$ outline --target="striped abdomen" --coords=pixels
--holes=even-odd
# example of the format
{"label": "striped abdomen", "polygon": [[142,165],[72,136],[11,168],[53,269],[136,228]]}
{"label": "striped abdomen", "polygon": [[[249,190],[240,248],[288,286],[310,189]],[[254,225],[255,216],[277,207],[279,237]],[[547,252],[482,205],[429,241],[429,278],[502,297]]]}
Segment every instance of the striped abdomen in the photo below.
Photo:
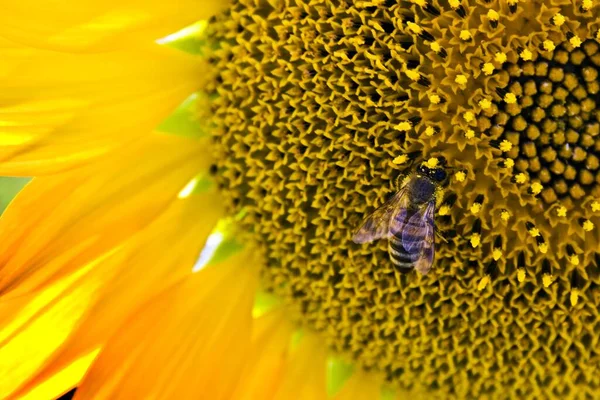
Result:
{"label": "striped abdomen", "polygon": [[[414,246],[414,244],[425,240],[426,231],[423,229],[424,225],[422,223],[415,226],[415,221],[410,219],[406,214],[405,216],[405,220],[402,225],[402,229],[398,230],[395,234],[389,237],[388,244],[388,253],[393,264],[399,272],[410,272],[414,267],[420,256],[419,251],[422,246]],[[406,248],[409,244],[409,243],[413,243],[410,247],[413,251],[412,255]]]}

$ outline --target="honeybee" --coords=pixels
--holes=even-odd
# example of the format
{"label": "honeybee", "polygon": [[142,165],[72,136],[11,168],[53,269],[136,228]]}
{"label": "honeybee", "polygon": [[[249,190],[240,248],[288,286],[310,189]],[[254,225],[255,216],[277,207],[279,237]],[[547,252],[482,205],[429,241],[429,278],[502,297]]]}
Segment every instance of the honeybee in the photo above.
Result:
{"label": "honeybee", "polygon": [[434,218],[437,194],[447,177],[444,167],[445,161],[442,157],[435,168],[430,168],[423,164],[420,165],[405,178],[400,185],[398,192],[389,200],[365,219],[354,235],[352,240],[356,243],[367,243],[384,238],[388,239],[388,252],[393,265],[401,272],[409,272],[414,268],[422,274],[427,274],[431,268],[434,260],[435,248],[435,229]]}

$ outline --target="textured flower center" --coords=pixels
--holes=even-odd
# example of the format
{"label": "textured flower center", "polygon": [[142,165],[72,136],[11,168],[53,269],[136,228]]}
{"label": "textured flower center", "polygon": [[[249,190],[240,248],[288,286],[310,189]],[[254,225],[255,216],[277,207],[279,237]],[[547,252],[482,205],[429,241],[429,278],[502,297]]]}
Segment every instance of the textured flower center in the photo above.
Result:
{"label": "textured flower center", "polygon": [[515,145],[506,153],[514,162],[516,169],[539,181],[545,187],[541,194],[546,203],[551,204],[567,197],[578,200],[589,194],[598,195],[600,180],[599,170],[600,166],[600,110],[596,109],[600,101],[600,87],[597,70],[600,66],[600,56],[598,43],[592,39],[577,48],[561,45],[552,53],[544,52],[534,61],[523,61],[505,66],[511,78],[506,90],[498,90],[503,99],[509,92],[515,95],[517,101],[509,103],[503,101],[499,103],[500,112],[495,116],[493,129],[502,131],[501,140],[506,140]]}
{"label": "textured flower center", "polygon": [[[392,383],[446,398],[530,398],[554,393],[558,398],[597,389],[600,383],[587,366],[599,364],[598,341],[600,296],[596,228],[600,203],[597,199],[597,58],[598,6],[587,0],[582,3],[535,1],[374,1],[242,0],[212,23],[212,59],[216,70],[213,86],[215,176],[231,213],[244,212],[240,223],[249,240],[257,243],[268,259],[262,275],[266,286],[290,303],[299,322],[320,332],[332,347],[361,366],[383,372]],[[389,260],[386,240],[358,246],[350,240],[362,217],[373,211],[397,190],[395,180],[420,162],[441,156],[447,160],[451,182],[436,213],[436,227],[448,240],[436,242],[435,263],[429,275],[399,274]]]}

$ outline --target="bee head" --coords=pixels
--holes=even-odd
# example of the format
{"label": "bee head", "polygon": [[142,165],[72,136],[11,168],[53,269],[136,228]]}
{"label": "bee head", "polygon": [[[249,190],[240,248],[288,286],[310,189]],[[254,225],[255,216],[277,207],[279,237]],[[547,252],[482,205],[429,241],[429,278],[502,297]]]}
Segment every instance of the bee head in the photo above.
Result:
{"label": "bee head", "polygon": [[419,174],[429,177],[432,181],[440,183],[444,181],[447,177],[447,173],[443,167],[430,168],[425,165],[419,165],[416,170]]}

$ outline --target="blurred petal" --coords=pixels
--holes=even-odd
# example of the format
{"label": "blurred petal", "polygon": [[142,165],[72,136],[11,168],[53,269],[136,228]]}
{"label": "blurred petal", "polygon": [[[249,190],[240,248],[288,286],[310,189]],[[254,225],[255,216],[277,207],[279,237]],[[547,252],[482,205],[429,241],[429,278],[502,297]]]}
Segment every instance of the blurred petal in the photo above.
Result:
{"label": "blurred petal", "polygon": [[78,0],[3,0],[0,16],[0,36],[34,47],[40,47],[64,51],[103,51],[116,48],[129,47],[137,43],[152,41],[180,29],[201,19],[206,19],[228,6],[229,1],[201,0],[181,0],[174,2],[155,0],[108,0],[100,1]]}
{"label": "blurred petal", "polygon": [[249,358],[243,373],[232,398],[238,400],[252,400],[257,399],[268,400],[273,398],[282,380],[285,370],[291,337],[293,330],[291,324],[287,320],[284,311],[280,309],[266,314],[254,321],[253,338]]}
{"label": "blurred petal", "polygon": [[359,369],[347,380],[341,389],[334,398],[336,400],[371,400],[380,398],[382,381],[379,376],[365,371],[361,369]]}
{"label": "blurred petal", "polygon": [[[205,241],[219,217],[218,199],[212,191],[201,195],[197,195],[178,201],[156,221],[145,230],[125,244],[123,248],[100,261],[94,267],[95,272],[104,278],[104,282],[95,292],[95,301],[87,303],[88,312],[81,317],[77,326],[73,328],[69,337],[57,348],[56,346],[45,349],[52,356],[43,368],[21,380],[20,389],[9,398],[17,398],[30,391],[34,392],[49,380],[54,380],[55,375],[78,359],[104,343],[133,311],[148,299],[184,276],[189,275]],[[19,363],[18,358],[12,362]]]}
{"label": "blurred petal", "polygon": [[326,378],[326,366],[327,352],[319,337],[313,334],[305,334],[302,338],[298,348],[294,350],[287,365],[285,374],[274,398],[278,400],[285,400],[289,399],[302,400],[314,400],[327,399]]}
{"label": "blurred petal", "polygon": [[2,353],[0,360],[0,393],[4,395],[11,392],[27,377],[43,364],[51,351],[64,342],[79,319],[85,312],[88,306],[94,298],[96,291],[102,283],[102,277],[92,273],[92,266],[90,265],[79,271],[38,292],[26,295],[25,298],[15,298],[0,302],[0,319],[2,326],[0,333],[0,346]]}
{"label": "blurred petal", "polygon": [[16,197],[0,219],[0,293],[5,294],[10,291],[12,296],[42,288],[60,277],[73,272],[83,265],[120,245],[136,232],[142,230],[176,200],[178,192],[199,172],[208,168],[209,163],[204,142],[180,137],[151,134],[145,138],[103,158],[96,163],[62,174],[34,179]]}
{"label": "blurred petal", "polygon": [[83,381],[75,398],[86,399],[126,399],[141,398],[164,399],[229,399],[244,365],[251,337],[251,313],[253,297],[256,286],[256,266],[249,262],[248,254],[241,253],[222,262],[204,269],[167,290],[139,310],[109,341]]}
{"label": "blurred petal", "polygon": [[134,50],[100,54],[66,54],[43,51],[18,51],[15,46],[0,42],[0,57],[12,59],[12,68],[0,77],[0,174],[31,176],[56,172],[88,161],[114,147],[145,135],[154,128],[200,85],[205,67],[200,59],[177,51],[156,45]]}

